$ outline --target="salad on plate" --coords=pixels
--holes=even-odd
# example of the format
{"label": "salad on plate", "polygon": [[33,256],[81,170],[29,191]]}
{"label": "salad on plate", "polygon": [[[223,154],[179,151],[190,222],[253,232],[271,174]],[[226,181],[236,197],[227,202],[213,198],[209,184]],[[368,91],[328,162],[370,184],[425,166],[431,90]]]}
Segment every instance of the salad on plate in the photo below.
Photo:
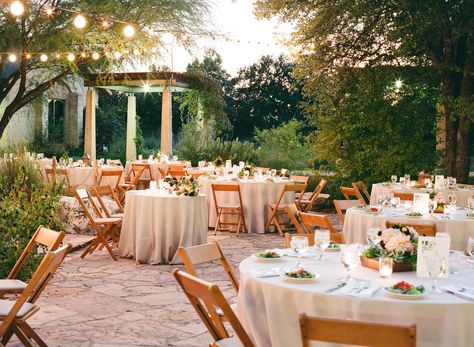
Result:
{"label": "salad on plate", "polygon": [[396,298],[413,300],[414,299],[418,299],[422,297],[426,294],[426,290],[423,285],[416,286],[405,281],[401,281],[391,286],[385,288],[386,292],[391,296]]}

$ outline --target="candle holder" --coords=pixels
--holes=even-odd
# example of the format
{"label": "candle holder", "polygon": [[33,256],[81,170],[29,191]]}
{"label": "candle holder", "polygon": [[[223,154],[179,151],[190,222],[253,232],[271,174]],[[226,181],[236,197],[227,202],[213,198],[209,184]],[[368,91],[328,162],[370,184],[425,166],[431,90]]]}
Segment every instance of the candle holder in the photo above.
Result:
{"label": "candle holder", "polygon": [[382,278],[390,278],[392,274],[393,270],[393,259],[389,257],[382,257],[380,258],[379,259],[379,273]]}

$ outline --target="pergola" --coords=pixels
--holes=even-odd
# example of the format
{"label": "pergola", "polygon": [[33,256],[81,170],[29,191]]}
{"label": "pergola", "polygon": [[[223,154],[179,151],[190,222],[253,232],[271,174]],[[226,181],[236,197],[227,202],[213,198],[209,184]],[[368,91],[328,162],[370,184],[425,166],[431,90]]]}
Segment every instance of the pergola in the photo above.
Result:
{"label": "pergola", "polygon": [[132,160],[136,159],[136,146],[135,142],[136,132],[136,100],[135,93],[162,93],[161,134],[161,146],[160,151],[164,154],[172,155],[172,92],[182,92],[190,87],[190,79],[185,73],[165,72],[148,72],[146,73],[136,72],[134,73],[115,73],[93,74],[83,74],[84,86],[87,87],[86,102],[86,108],[84,136],[84,150],[92,159],[96,159],[96,107],[98,100],[98,89],[116,90],[127,93],[128,97],[127,122],[126,147],[126,160]]}

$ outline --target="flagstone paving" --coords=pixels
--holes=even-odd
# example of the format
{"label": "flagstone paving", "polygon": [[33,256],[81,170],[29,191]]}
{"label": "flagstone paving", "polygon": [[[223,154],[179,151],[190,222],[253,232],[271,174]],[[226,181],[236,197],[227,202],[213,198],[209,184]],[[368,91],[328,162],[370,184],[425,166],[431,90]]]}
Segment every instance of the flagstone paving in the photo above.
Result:
{"label": "flagstone paving", "polygon": [[[79,250],[68,256],[56,276],[47,288],[38,303],[41,310],[28,321],[50,346],[106,347],[113,346],[206,346],[212,341],[206,329],[176,283],[171,273],[172,269],[181,265],[138,265],[132,260],[119,258],[118,262],[113,262],[106,252],[97,252],[81,260]],[[269,248],[282,247],[284,239],[274,234],[241,234],[238,238],[232,233],[220,233],[217,237],[210,233],[207,240],[217,240],[221,245],[238,278],[238,265],[243,259],[258,250]],[[218,284],[230,301],[235,300],[235,293],[220,265],[216,263],[199,267],[199,276]],[[14,339],[7,346],[21,346],[19,342]],[[336,215],[331,215],[331,219],[338,224]],[[78,242],[84,242],[82,237]]]}

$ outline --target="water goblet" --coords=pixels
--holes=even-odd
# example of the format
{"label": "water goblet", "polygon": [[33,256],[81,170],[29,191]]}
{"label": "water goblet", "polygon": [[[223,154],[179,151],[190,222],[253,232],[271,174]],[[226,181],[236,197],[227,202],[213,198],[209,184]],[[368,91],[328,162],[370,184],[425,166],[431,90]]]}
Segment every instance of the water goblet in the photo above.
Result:
{"label": "water goblet", "polygon": [[248,170],[244,170],[244,179],[247,181],[249,177],[250,173],[250,171]]}
{"label": "water goblet", "polygon": [[432,199],[434,200],[430,200],[428,205],[429,209],[429,211],[432,218],[434,213],[434,212],[436,209],[438,204],[436,200]]}
{"label": "water goblet", "polygon": [[473,269],[474,267],[474,239],[473,237],[469,237],[467,245],[467,250],[466,248],[467,253],[471,256],[473,263]]}
{"label": "water goblet", "polygon": [[315,244],[318,245],[318,246],[321,251],[321,255],[319,259],[322,261],[323,259],[324,261],[324,254],[325,250],[329,247],[330,241],[330,234],[329,230],[315,230],[314,237]]}
{"label": "water goblet", "polygon": [[358,251],[357,247],[354,245],[346,245],[341,248],[340,259],[347,272],[346,277],[344,282],[347,283],[352,281],[352,270],[356,268],[357,267],[359,262]]}
{"label": "water goblet", "polygon": [[173,155],[172,159],[174,163],[175,162],[178,162],[178,156],[177,155]]}
{"label": "water goblet", "polygon": [[472,211],[473,213],[474,211],[474,197],[472,198],[468,198],[468,209]]}
{"label": "water goblet", "polygon": [[392,185],[396,183],[397,181],[397,175],[391,175],[391,181]]}
{"label": "water goblet", "polygon": [[141,161],[143,160],[143,156],[142,155],[138,155],[138,160]]}
{"label": "water goblet", "polygon": [[439,255],[431,255],[426,258],[426,263],[427,271],[428,275],[432,282],[431,289],[432,293],[439,294],[441,292],[437,285],[437,279],[441,276],[446,273],[446,263],[444,258],[439,257]]}
{"label": "water goblet", "polygon": [[303,236],[292,236],[290,242],[290,247],[298,256],[297,269],[300,268],[300,262],[303,254],[307,251],[308,247],[308,238]]}
{"label": "water goblet", "polygon": [[373,247],[377,245],[380,241],[380,235],[379,237],[380,229],[376,228],[369,228],[367,231],[366,236],[368,243]]}
{"label": "water goblet", "polygon": [[455,208],[457,200],[457,196],[453,194],[449,194],[448,197],[448,203],[450,206],[454,206]]}

